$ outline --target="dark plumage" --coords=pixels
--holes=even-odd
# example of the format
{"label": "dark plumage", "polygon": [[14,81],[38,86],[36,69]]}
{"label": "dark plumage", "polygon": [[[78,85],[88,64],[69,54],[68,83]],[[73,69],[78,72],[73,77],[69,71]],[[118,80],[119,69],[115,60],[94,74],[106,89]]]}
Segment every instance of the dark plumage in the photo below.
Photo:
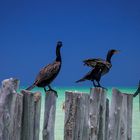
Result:
{"label": "dark plumage", "polygon": [[[102,76],[109,72],[109,71],[112,66],[111,61],[111,57],[112,59],[113,54],[120,52],[116,50],[109,50],[107,54],[106,60],[104,60],[99,58],[95,59],[97,58],[93,59],[88,59],[83,61],[84,63],[84,65],[86,65],[92,68],[93,68],[90,72],[86,74],[83,78],[75,82],[78,82],[76,83],[87,80],[91,80],[92,81],[94,86],[97,87],[101,87],[100,83],[99,83]],[[96,81],[98,85],[95,84],[94,80]]]}
{"label": "dark plumage", "polygon": [[94,69],[87,73],[84,77],[77,81],[75,82],[77,83],[82,82],[86,80],[88,80],[92,81],[94,86],[97,87],[97,86],[94,81],[95,79],[97,82],[99,87],[101,87],[100,83],[99,83],[101,76],[101,69],[97,67],[94,68]]}
{"label": "dark plumage", "polygon": [[88,59],[83,61],[84,63],[84,65],[86,65],[90,67],[95,68],[95,66],[97,66],[101,68],[102,70],[102,76],[109,72],[110,68],[112,67],[111,60],[112,56],[120,51],[116,50],[112,49],[113,50],[109,50],[107,54],[106,60],[104,60],[100,58],[94,59],[95,58],[91,59]]}
{"label": "dark plumage", "polygon": [[[25,90],[32,90],[35,86],[44,88],[45,92],[47,91],[45,87],[48,86],[49,90],[53,90],[54,91],[51,87],[50,85],[53,80],[55,79],[59,72],[61,68],[61,62],[62,64],[60,49],[62,46],[62,42],[59,41],[57,44],[56,49],[56,57],[55,61],[51,64],[49,64],[40,70],[39,74],[38,74],[34,83],[32,84],[34,85],[32,85]],[[56,96],[57,94],[55,90]]]}

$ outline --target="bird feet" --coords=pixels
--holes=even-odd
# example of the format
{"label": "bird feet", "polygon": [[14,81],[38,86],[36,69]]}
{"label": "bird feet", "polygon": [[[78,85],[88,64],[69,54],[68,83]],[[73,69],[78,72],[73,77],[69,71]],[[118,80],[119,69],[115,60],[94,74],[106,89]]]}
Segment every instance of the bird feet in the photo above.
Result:
{"label": "bird feet", "polygon": [[54,92],[56,97],[58,97],[57,91],[53,90],[50,86],[47,87],[50,89],[46,90],[45,86],[44,89],[45,93],[47,93],[47,91],[51,91]]}
{"label": "bird feet", "polygon": [[47,90],[50,91],[54,92],[55,95],[58,99],[58,96],[57,91],[56,91],[52,89]]}
{"label": "bird feet", "polygon": [[108,90],[108,89],[102,86],[98,85],[94,87],[97,87],[102,88],[106,90]]}

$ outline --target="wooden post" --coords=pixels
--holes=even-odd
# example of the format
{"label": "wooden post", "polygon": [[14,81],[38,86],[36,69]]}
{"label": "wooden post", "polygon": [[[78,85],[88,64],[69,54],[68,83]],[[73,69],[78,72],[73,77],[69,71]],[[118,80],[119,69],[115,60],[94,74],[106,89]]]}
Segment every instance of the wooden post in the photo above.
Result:
{"label": "wooden post", "polygon": [[[109,110],[109,101],[106,96],[106,90],[101,88],[92,88],[89,94],[70,92],[65,92],[65,117],[64,136],[64,140],[132,140],[132,118],[133,98],[133,94],[121,93],[118,89],[113,89],[111,105]],[[0,140],[39,140],[40,125],[41,97],[41,93],[38,92],[34,93],[24,90],[19,95],[16,91],[18,87],[18,80],[11,78],[3,81],[0,91]],[[47,91],[45,101],[44,123],[43,132],[43,140],[54,140],[55,115],[56,109],[56,94],[52,91]]]}
{"label": "wooden post", "polygon": [[86,94],[71,92],[66,92],[65,97],[65,118],[64,135],[64,140],[84,140],[88,139],[89,135],[89,102],[89,96],[90,95]]}
{"label": "wooden post", "polygon": [[107,136],[106,129],[107,125],[108,127],[107,121],[109,119],[105,117],[108,117],[108,108],[105,108],[109,106],[108,105],[107,101],[108,101],[106,97],[106,90],[102,88],[93,88],[91,89],[90,98],[90,140],[105,140]]}
{"label": "wooden post", "polygon": [[106,112],[105,125],[105,140],[108,140],[109,130],[108,132],[109,126],[109,99],[107,99],[106,102]]}
{"label": "wooden post", "polygon": [[18,80],[11,78],[9,79],[7,79],[2,82],[2,86],[0,90],[0,140],[21,140],[21,134],[22,116],[23,98],[23,96],[22,95],[17,93],[16,91],[18,87]]}
{"label": "wooden post", "polygon": [[117,89],[113,89],[112,102],[111,101],[110,115],[109,132],[109,140],[132,140],[132,115],[133,99],[133,94],[126,94],[122,93],[118,90]]}
{"label": "wooden post", "polygon": [[139,94],[139,112],[140,110],[140,92]]}
{"label": "wooden post", "polygon": [[57,98],[54,92],[52,91],[48,91],[46,92],[45,105],[44,120],[43,135],[43,140],[54,140],[54,136],[55,120],[56,104],[56,98]]}
{"label": "wooden post", "polygon": [[93,140],[105,140],[107,134],[104,132],[107,132],[106,129],[108,127],[108,123],[107,123],[109,115],[108,116],[109,107],[108,102],[109,102],[106,98],[106,92],[104,89],[100,88],[95,88],[91,89],[91,94],[86,94],[71,92],[66,92],[65,97],[65,121],[64,136],[64,140],[88,140],[86,139]]}
{"label": "wooden post", "polygon": [[23,120],[22,125],[22,136],[21,140],[39,140],[40,123],[40,118],[41,102],[41,93],[38,92],[34,93],[31,92],[26,90],[22,90],[21,92],[23,95],[23,117],[22,122]]}

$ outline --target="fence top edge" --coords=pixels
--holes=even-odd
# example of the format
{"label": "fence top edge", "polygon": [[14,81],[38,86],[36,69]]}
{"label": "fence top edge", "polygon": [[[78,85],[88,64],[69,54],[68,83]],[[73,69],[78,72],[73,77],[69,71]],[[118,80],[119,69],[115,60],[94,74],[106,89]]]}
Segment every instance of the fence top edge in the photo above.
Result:
{"label": "fence top edge", "polygon": [[76,94],[85,95],[89,95],[89,93],[77,91],[65,91],[65,94],[75,94],[78,95]]}
{"label": "fence top edge", "polygon": [[114,94],[115,93],[124,95],[129,96],[133,96],[133,93],[128,93],[122,92],[118,89],[117,88],[113,88],[112,90],[112,94]]}

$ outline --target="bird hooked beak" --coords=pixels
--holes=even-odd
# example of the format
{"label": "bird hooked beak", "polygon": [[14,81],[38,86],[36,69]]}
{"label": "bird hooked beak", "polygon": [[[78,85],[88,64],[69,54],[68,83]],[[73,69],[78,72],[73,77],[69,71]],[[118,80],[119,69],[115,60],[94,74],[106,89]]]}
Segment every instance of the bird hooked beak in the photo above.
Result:
{"label": "bird hooked beak", "polygon": [[120,50],[116,50],[115,49],[114,54],[116,54],[120,53]]}

